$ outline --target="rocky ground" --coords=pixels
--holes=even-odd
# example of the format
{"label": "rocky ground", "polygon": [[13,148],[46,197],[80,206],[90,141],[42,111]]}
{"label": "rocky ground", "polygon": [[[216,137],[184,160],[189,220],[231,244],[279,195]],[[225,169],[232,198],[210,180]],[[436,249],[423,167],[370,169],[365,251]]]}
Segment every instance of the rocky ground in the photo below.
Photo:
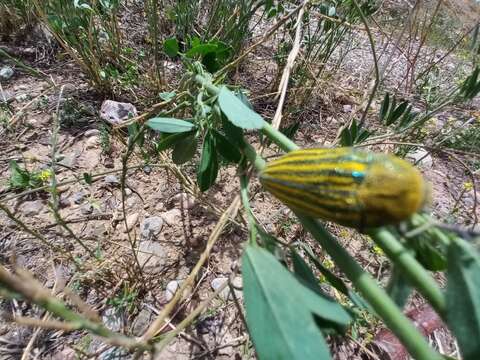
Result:
{"label": "rocky ground", "polygon": [[[73,265],[65,266],[67,258],[25,231],[4,213],[0,213],[0,263],[15,264],[30,271],[43,286],[59,291],[69,285],[93,309],[98,313],[109,328],[135,336],[141,335],[194,267],[218,218],[218,213],[228,207],[239,188],[234,166],[222,170],[217,184],[202,197],[192,196],[189,183],[181,184],[174,174],[176,167],[159,158],[147,165],[138,154],[130,160],[125,186],[125,198],[122,202],[121,173],[125,134],[107,132],[108,121],[101,111],[103,99],[90,88],[74,63],[69,60],[49,55],[58,51],[43,43],[35,48],[31,44],[9,45],[29,64],[40,69],[47,77],[33,77],[7,62],[0,65],[0,102],[8,103],[8,110],[1,110],[0,151],[0,201],[26,226],[37,231],[49,245],[59,246],[89,270],[78,272]],[[173,342],[164,359],[245,359],[255,357],[234,298],[241,299],[241,276],[238,263],[247,234],[243,226],[230,225],[216,244],[211,255],[197,277],[192,295],[177,308],[169,326],[172,330],[191,310],[234,274],[237,289],[234,297],[228,288],[221,292],[199,319]],[[42,311],[21,301],[0,301],[0,359],[28,359],[121,358],[121,352],[84,333],[30,328],[9,324],[12,314],[41,317]],[[362,38],[344,61],[342,72],[349,76],[337,76],[331,87],[318,93],[309,110],[301,114],[301,125],[296,141],[306,147],[315,142],[326,146],[334,141],[338,130],[357,110],[362,99],[358,89],[363,87],[371,66],[366,38]],[[475,190],[464,185],[472,180],[463,164],[464,156],[453,157],[420,149],[409,155],[432,184],[434,194],[431,209],[438,218],[458,224],[469,225],[480,212],[475,203]],[[254,183],[252,205],[259,222],[285,243],[309,239],[288,210]],[[14,160],[31,171],[41,172],[50,168],[52,161],[52,144],[58,149],[54,163],[59,196],[58,211],[52,210],[52,198],[46,191],[24,193],[10,190],[10,162]],[[370,242],[353,231],[330,224],[330,229],[342,239],[346,248],[378,279],[386,282],[389,272],[387,263]],[[235,76],[251,90],[254,106],[265,115],[275,112],[274,102],[260,96],[269,92],[269,77],[255,78],[256,73],[271,69],[272,62],[258,63],[253,56]],[[339,359],[377,356],[364,347],[365,338],[350,338],[343,342],[331,341]],[[452,117],[461,124],[479,111],[478,104],[465,109],[449,109],[430,124],[430,137],[441,131],[445,122]],[[189,180],[195,178],[193,165],[180,167]],[[444,70],[458,71],[460,63],[452,57]],[[56,144],[51,141],[55,132],[55,114],[59,115],[60,127]],[[444,336],[445,354],[454,352],[450,337]],[[99,257],[98,261],[88,257],[82,243]],[[382,151],[392,150],[392,144],[379,144],[376,149]],[[90,185],[82,179],[85,173],[95,175]],[[133,270],[138,261],[143,270],[141,278]],[[415,307],[421,302],[414,296],[407,308]],[[360,334],[375,332],[375,328],[361,327]],[[392,75],[392,88],[399,78]],[[132,243],[137,253],[136,258],[132,256]],[[66,227],[58,226],[59,217]],[[433,336],[443,337],[441,330]],[[140,110],[145,106],[134,103]]]}

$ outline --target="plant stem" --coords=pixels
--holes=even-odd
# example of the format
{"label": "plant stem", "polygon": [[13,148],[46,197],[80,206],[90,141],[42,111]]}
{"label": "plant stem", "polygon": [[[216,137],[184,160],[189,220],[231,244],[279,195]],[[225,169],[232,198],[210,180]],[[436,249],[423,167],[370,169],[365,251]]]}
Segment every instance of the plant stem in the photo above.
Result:
{"label": "plant stem", "polygon": [[393,234],[384,228],[369,230],[369,235],[375,242],[402,271],[403,275],[407,278],[428,301],[440,315],[444,316],[446,311],[446,301],[444,296],[437,284],[434,280],[423,267],[405,247],[397,240]]}
{"label": "plant stem", "polygon": [[441,355],[430,348],[428,344],[420,333],[399,309],[387,294],[361,267],[324,227],[314,219],[298,214],[296,214],[303,226],[312,234],[315,239],[329,254],[335,262],[337,266],[341,269],[353,284],[392,331],[402,342],[414,358],[419,360],[423,359],[427,360],[442,359]]}

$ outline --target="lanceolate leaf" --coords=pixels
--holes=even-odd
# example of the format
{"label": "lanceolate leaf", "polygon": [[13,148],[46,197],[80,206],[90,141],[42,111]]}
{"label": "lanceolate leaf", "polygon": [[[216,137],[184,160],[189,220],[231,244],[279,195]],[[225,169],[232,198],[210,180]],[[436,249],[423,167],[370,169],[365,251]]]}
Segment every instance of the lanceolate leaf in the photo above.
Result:
{"label": "lanceolate leaf", "polygon": [[172,155],[172,159],[175,164],[182,164],[192,159],[195,154],[197,147],[197,140],[195,136],[191,135],[191,136],[185,138],[181,140],[176,143],[173,149]]}
{"label": "lanceolate leaf", "polygon": [[455,239],[449,247],[448,254],[447,289],[446,293],[447,307],[447,320],[449,327],[457,338],[463,358],[465,360],[480,360],[480,256],[474,247],[462,240]]}
{"label": "lanceolate leaf", "polygon": [[386,93],[383,101],[382,102],[380,112],[380,120],[383,122],[388,112],[390,104],[390,98],[389,93]]}
{"label": "lanceolate leaf", "polygon": [[169,133],[173,133],[188,132],[193,130],[196,128],[194,124],[183,120],[172,118],[165,118],[157,117],[151,119],[147,121],[147,125],[152,129],[160,132]]}
{"label": "lanceolate leaf", "polygon": [[199,168],[197,174],[197,180],[199,187],[201,191],[205,191],[213,185],[216,179],[218,172],[218,161],[217,154],[215,146],[215,140],[211,134],[207,131],[204,142],[202,152]]}
{"label": "lanceolate leaf", "polygon": [[331,323],[335,323],[341,326],[346,326],[350,320],[348,313],[338,304],[320,296],[301,283],[267,251],[255,246],[248,246],[243,256],[244,297],[245,301],[247,322],[259,359],[290,359],[294,360],[325,359],[330,359],[327,345],[315,321],[315,315]]}
{"label": "lanceolate leaf", "polygon": [[164,41],[164,50],[165,52],[168,56],[173,58],[173,57],[177,56],[177,55],[179,51],[179,46],[178,42],[176,38],[170,38]]}
{"label": "lanceolate leaf", "polygon": [[222,87],[218,96],[218,103],[222,112],[224,113],[228,120],[238,127],[245,129],[259,129],[263,127],[263,120],[261,116],[249,108],[233,93],[225,87]]}

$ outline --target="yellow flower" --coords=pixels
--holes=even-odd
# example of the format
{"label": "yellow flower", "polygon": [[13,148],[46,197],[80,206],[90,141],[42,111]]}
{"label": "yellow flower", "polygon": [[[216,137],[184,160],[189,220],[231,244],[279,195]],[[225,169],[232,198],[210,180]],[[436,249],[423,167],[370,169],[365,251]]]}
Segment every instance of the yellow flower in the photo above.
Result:
{"label": "yellow flower", "polygon": [[464,189],[467,191],[471,191],[473,189],[473,185],[472,182],[465,182],[463,185]]}
{"label": "yellow flower", "polygon": [[52,173],[50,169],[46,169],[44,170],[43,170],[38,174],[38,178],[43,182],[49,180],[52,175]]}
{"label": "yellow flower", "polygon": [[373,250],[373,251],[376,255],[383,256],[384,254],[383,250],[379,247],[376,245],[375,245],[372,250]]}

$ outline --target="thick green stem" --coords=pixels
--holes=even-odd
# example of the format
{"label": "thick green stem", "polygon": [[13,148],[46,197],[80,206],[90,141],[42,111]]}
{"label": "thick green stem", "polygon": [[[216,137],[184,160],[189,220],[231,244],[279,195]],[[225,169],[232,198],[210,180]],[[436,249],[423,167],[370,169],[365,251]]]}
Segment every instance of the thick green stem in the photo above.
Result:
{"label": "thick green stem", "polygon": [[332,258],[336,264],[344,273],[391,330],[402,342],[414,358],[419,360],[423,359],[427,360],[442,359],[441,355],[430,348],[428,344],[420,333],[400,310],[388,295],[360,266],[324,227],[314,219],[298,214],[296,214],[304,227],[312,234],[315,239],[328,253]]}
{"label": "thick green stem", "polygon": [[375,242],[402,271],[402,273],[417,290],[423,295],[439,314],[443,316],[446,310],[446,301],[444,296],[437,283],[424,268],[404,246],[395,238],[391,232],[383,228],[369,230],[369,235]]}

